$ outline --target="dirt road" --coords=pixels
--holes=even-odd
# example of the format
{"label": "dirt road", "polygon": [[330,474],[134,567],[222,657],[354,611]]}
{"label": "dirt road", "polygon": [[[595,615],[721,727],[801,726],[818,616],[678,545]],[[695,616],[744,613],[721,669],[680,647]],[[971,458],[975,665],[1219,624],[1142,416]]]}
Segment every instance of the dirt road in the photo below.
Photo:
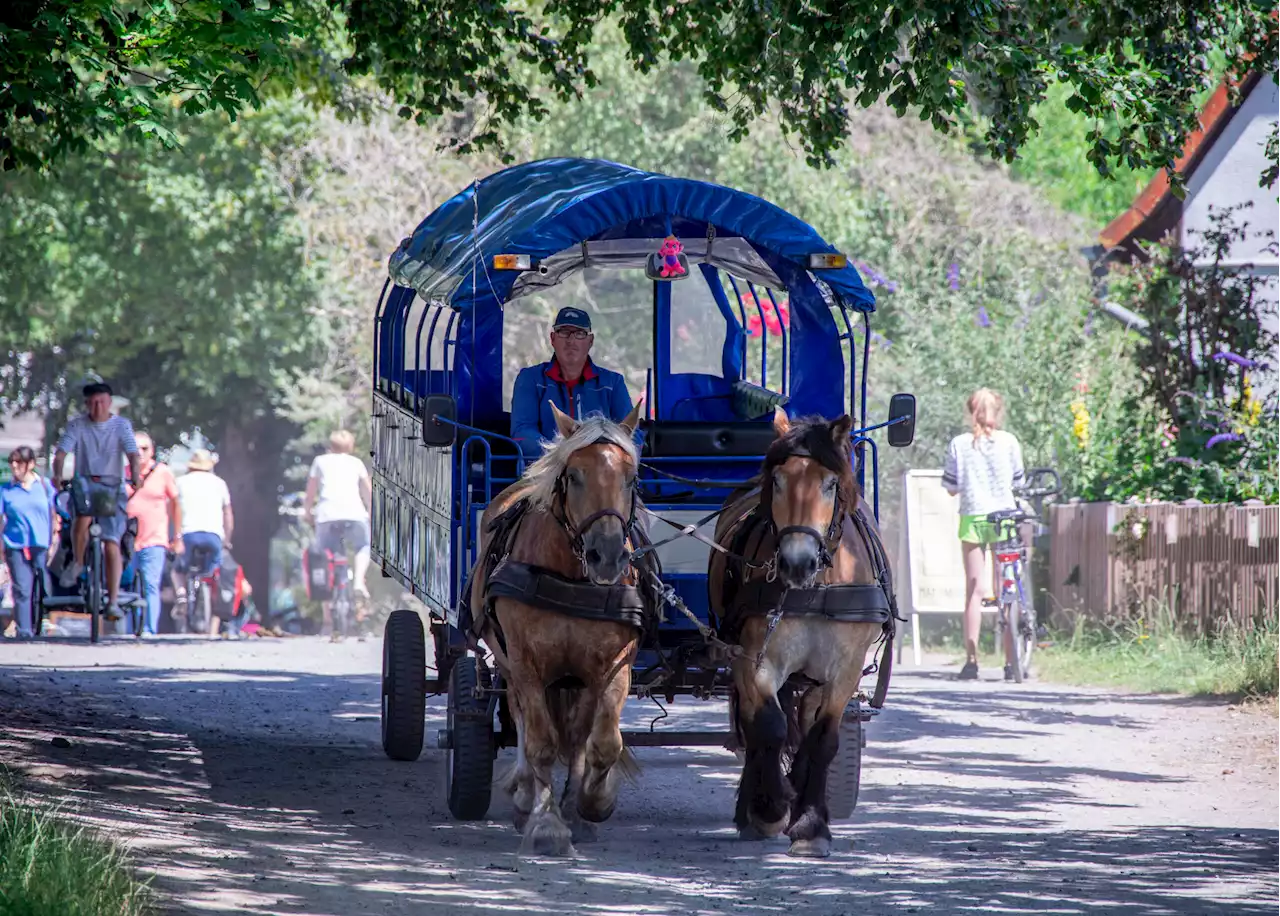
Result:
{"label": "dirt road", "polygon": [[[91,822],[122,835],[154,879],[165,912],[336,915],[445,913],[656,914],[784,913],[851,914],[999,912],[1073,914],[1275,914],[1277,905],[1276,715],[1169,697],[1132,697],[1039,684],[959,683],[938,667],[898,669],[888,709],[869,729],[862,795],[853,821],[838,825],[835,856],[820,862],[790,860],[783,841],[749,845],[736,839],[730,823],[736,768],[732,754],[714,749],[640,749],[641,783],[627,788],[613,819],[573,862],[518,861],[506,800],[495,802],[490,823],[452,822],[442,800],[442,753],[428,749],[416,764],[392,763],[380,751],[378,717],[380,643],[295,640],[244,643],[4,644],[0,649],[0,759]],[[723,705],[688,702],[672,708],[669,727],[722,726]],[[633,726],[646,726],[655,708],[635,701],[628,712]],[[443,724],[441,704],[433,701],[428,735]]]}

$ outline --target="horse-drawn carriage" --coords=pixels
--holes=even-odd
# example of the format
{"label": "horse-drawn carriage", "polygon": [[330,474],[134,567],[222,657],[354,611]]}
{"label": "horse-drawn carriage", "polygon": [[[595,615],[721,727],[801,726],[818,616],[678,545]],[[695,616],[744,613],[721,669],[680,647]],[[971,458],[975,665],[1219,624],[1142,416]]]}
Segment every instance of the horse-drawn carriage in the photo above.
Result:
{"label": "horse-drawn carriage", "polygon": [[[429,673],[421,619],[412,611],[394,611],[386,626],[382,694],[382,745],[392,759],[415,760],[423,747],[426,695],[447,693],[447,723],[436,744],[447,751],[446,788],[450,810],[462,820],[486,816],[498,748],[518,745],[517,819],[529,818],[529,792],[546,794],[543,778],[529,775],[535,717],[557,714],[552,693],[592,688],[567,659],[530,693],[509,679],[530,622],[512,628],[516,608],[573,621],[571,632],[619,635],[610,689],[643,698],[730,698],[734,721],[726,732],[619,731],[615,710],[604,716],[586,756],[621,766],[627,751],[609,744],[616,733],[629,745],[712,745],[744,750],[749,775],[761,740],[772,768],[792,767],[788,800],[817,791],[823,816],[848,817],[856,801],[865,721],[878,709],[887,686],[895,612],[888,566],[874,525],[878,510],[876,429],[885,428],[892,446],[911,443],[915,398],[895,394],[885,423],[868,424],[866,375],[873,297],[847,259],[801,220],[752,195],[704,182],[672,178],[601,161],[558,159],[518,166],[480,180],[435,210],[393,254],[375,316],[372,551],[376,562],[430,608],[435,670]],[[557,416],[561,435],[531,470],[510,429],[511,354],[561,305],[581,304],[585,295],[598,315],[623,316],[596,337],[644,397],[626,422]],[[574,504],[574,485],[605,487],[609,467],[622,468],[618,494]],[[591,767],[562,743],[557,755],[570,766],[570,781],[592,778]],[[739,827],[778,832],[770,817],[748,811],[740,802]],[[563,539],[569,567],[536,556],[540,544]],[[876,696],[855,695],[860,676],[876,670],[875,643],[881,646]],[[796,772],[818,757],[825,775],[807,789]],[[777,737],[777,707],[795,738]],[[763,686],[763,707],[750,705],[756,678]],[[609,544],[618,568],[598,571]],[[824,686],[821,665],[844,669]],[[834,707],[836,725],[815,728]],[[587,820],[609,815],[611,801]]]}

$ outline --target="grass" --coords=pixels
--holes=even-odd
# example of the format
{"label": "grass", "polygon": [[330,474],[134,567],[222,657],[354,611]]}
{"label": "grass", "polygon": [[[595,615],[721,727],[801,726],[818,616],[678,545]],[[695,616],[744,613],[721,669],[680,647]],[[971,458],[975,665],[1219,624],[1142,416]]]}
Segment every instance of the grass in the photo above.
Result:
{"label": "grass", "polygon": [[46,805],[20,794],[0,771],[0,916],[142,916],[151,912],[147,887],[136,878],[123,849],[92,832],[71,822]]}
{"label": "grass", "polygon": [[1280,676],[1278,653],[1280,634],[1274,621],[1249,630],[1231,626],[1212,636],[1189,636],[1178,631],[1167,614],[1161,612],[1149,622],[1139,621],[1118,627],[1107,627],[1079,618],[1072,633],[1057,635],[1053,646],[1038,652],[1034,661],[1036,672],[1046,680],[1085,685],[1113,686],[1145,692],[1173,692],[1190,695],[1248,698],[1276,697]]}

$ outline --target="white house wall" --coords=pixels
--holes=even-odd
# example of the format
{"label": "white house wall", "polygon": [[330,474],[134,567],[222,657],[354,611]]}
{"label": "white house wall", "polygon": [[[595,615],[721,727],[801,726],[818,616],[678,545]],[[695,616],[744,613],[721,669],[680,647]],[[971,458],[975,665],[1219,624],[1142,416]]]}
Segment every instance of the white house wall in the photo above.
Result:
{"label": "white house wall", "polygon": [[1236,218],[1249,221],[1250,237],[1238,243],[1230,255],[1235,263],[1252,263],[1276,273],[1277,256],[1267,251],[1268,240],[1262,230],[1276,231],[1280,220],[1275,188],[1259,188],[1259,178],[1266,165],[1265,144],[1280,109],[1280,94],[1274,78],[1264,76],[1255,87],[1190,177],[1182,217],[1182,243],[1186,248],[1202,244],[1203,232],[1210,227],[1210,206],[1217,210],[1248,203],[1253,205]]}

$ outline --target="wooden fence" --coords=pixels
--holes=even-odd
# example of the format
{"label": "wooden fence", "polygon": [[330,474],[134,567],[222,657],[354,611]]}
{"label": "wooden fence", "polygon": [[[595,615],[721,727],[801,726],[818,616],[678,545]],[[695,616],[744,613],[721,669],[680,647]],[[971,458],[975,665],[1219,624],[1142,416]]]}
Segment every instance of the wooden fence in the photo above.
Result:
{"label": "wooden fence", "polygon": [[1179,625],[1197,633],[1213,632],[1228,621],[1246,627],[1276,619],[1280,573],[1280,506],[1188,505],[1157,504],[1132,506],[1112,503],[1077,503],[1049,507],[1049,605],[1052,614],[1080,614],[1111,621],[1134,617],[1167,607]]}

